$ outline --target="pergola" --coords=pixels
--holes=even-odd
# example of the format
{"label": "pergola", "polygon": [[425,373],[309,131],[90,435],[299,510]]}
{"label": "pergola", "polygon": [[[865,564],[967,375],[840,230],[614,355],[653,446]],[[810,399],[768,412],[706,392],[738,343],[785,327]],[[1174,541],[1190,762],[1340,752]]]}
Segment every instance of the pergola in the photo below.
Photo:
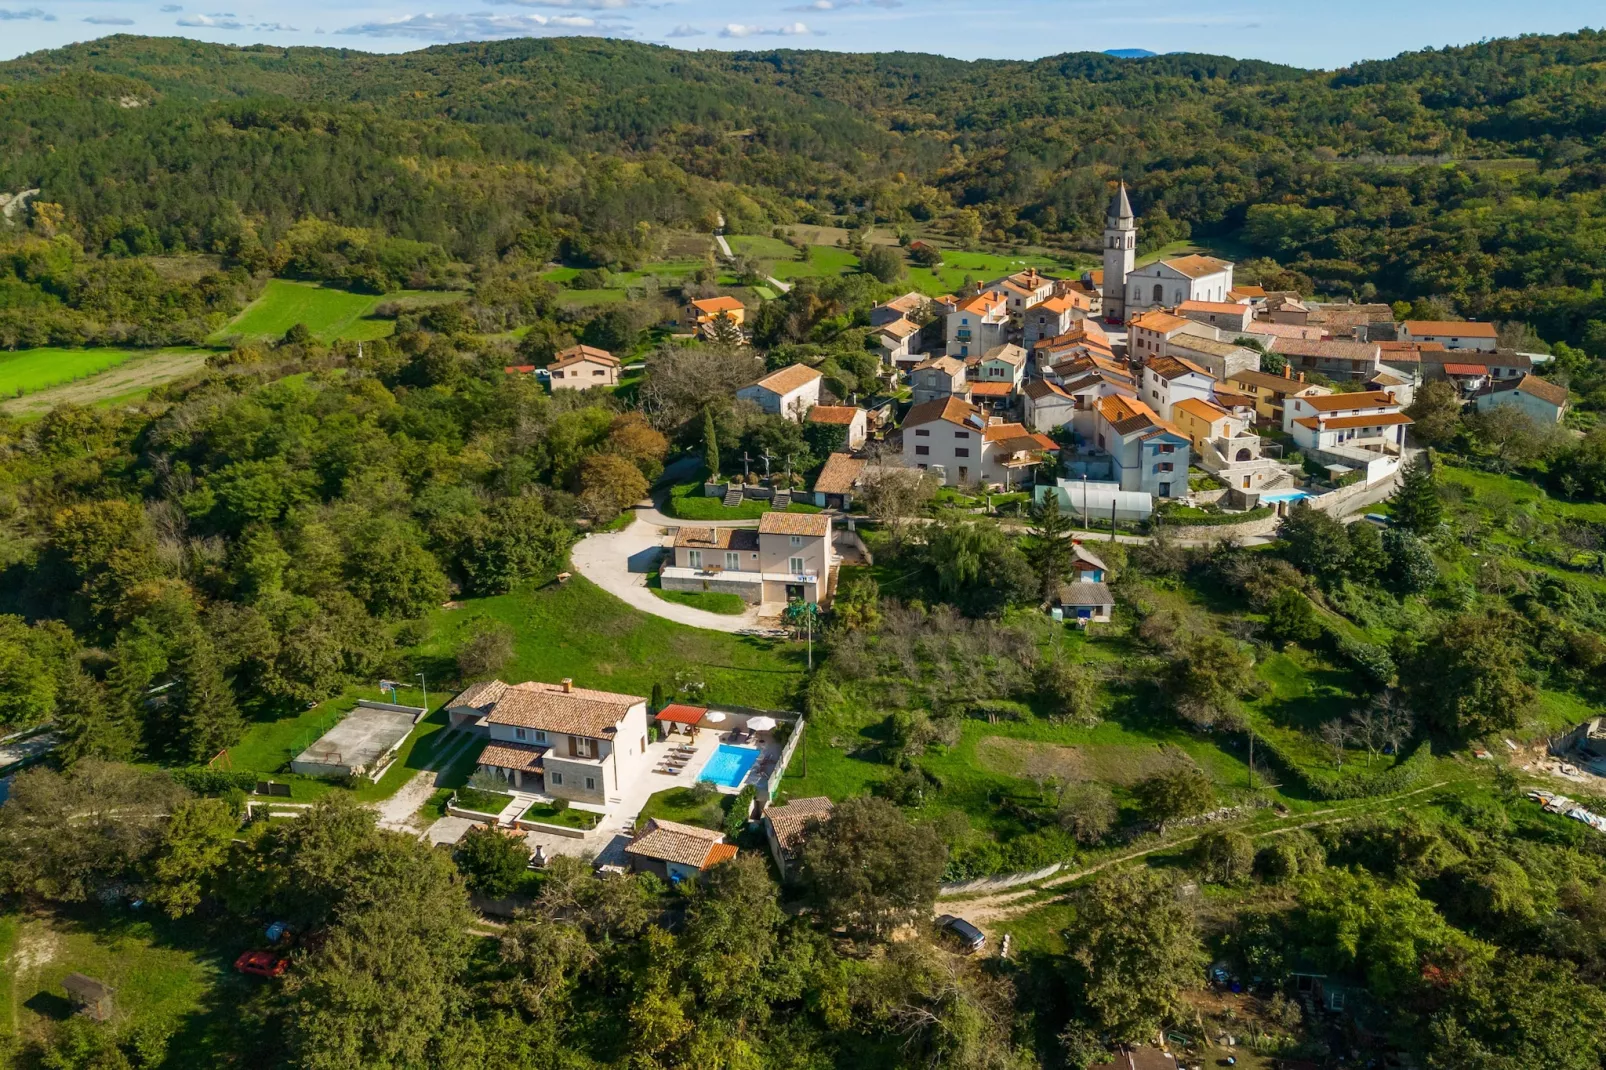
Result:
{"label": "pergola", "polygon": [[656,721],[667,724],[677,724],[683,726],[683,731],[688,732],[699,724],[708,712],[705,708],[675,703],[662,708],[655,717]]}

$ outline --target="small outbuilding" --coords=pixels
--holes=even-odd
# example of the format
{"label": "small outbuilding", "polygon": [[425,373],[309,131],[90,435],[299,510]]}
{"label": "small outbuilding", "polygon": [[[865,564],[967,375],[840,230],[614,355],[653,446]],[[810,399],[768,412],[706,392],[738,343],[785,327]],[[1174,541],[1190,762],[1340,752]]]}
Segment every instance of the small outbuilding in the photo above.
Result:
{"label": "small outbuilding", "polygon": [[624,849],[635,872],[650,872],[674,884],[692,878],[715,865],[732,859],[738,851],[735,845],[725,843],[723,834],[716,831],[656,818],[647,820],[644,828]]}
{"label": "small outbuilding", "polygon": [[107,1021],[112,1015],[114,989],[100,981],[75,971],[64,978],[63,985],[75,1012],[98,1021]]}
{"label": "small outbuilding", "polygon": [[1089,623],[1108,623],[1113,617],[1114,595],[1106,583],[1083,580],[1060,586],[1057,598],[1057,617],[1084,626]]}
{"label": "small outbuilding", "polygon": [[831,800],[825,797],[810,797],[793,800],[783,805],[769,807],[764,813],[763,824],[770,849],[783,880],[787,879],[790,867],[795,860],[796,853],[812,824],[825,821],[829,817],[833,807]]}

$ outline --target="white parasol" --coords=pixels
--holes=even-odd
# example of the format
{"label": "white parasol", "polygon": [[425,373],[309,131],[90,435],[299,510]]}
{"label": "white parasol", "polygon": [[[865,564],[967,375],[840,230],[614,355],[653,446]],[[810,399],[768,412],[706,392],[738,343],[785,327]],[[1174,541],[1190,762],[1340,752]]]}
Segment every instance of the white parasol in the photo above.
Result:
{"label": "white parasol", "polygon": [[777,725],[776,720],[772,717],[765,715],[761,715],[749,718],[746,726],[753,731],[769,731],[774,729]]}
{"label": "white parasol", "polygon": [[718,724],[726,720],[727,716],[724,712],[713,711],[706,714],[703,719],[707,722],[713,724]]}

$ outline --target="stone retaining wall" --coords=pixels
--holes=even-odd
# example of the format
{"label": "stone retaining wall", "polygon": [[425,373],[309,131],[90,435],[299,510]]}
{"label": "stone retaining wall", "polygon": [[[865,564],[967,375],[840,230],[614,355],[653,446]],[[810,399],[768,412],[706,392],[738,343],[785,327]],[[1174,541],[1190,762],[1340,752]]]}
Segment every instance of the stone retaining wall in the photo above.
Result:
{"label": "stone retaining wall", "polygon": [[747,602],[755,604],[763,602],[762,582],[751,582],[726,579],[713,575],[698,579],[664,576],[660,575],[661,589],[693,593],[728,593],[737,595]]}

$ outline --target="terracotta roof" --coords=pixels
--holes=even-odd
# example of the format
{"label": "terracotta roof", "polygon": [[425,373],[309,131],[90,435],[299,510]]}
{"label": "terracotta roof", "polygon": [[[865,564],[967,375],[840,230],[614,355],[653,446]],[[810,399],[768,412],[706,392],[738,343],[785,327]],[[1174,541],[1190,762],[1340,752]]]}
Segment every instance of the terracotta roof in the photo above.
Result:
{"label": "terracotta roof", "polygon": [[770,511],[761,515],[758,531],[760,535],[767,534],[795,535],[815,537],[826,537],[830,530],[830,518],[824,514],[813,514]]}
{"label": "terracotta roof", "polygon": [[1228,291],[1229,296],[1254,298],[1257,297],[1263,298],[1267,294],[1263,287],[1243,285],[1234,287]]}
{"label": "terracotta roof", "polygon": [[1031,439],[1037,448],[1058,450],[1058,444],[1046,436],[1032,432],[1019,423],[993,423],[985,429],[983,436],[985,441],[1006,444],[1023,439]]}
{"label": "terracotta roof", "polygon": [[1108,585],[1101,582],[1080,581],[1064,585],[1059,588],[1058,597],[1059,604],[1073,606],[1113,606],[1114,598]]}
{"label": "terracotta roof", "polygon": [[910,370],[917,371],[934,368],[952,376],[958,374],[963,371],[966,362],[957,357],[942,355],[918,363]]}
{"label": "terracotta roof", "polygon": [[732,312],[746,307],[737,298],[727,295],[721,295],[715,297],[695,300],[691,301],[691,306],[706,314],[715,315],[721,312]]}
{"label": "terracotta roof", "polygon": [[1496,326],[1489,323],[1462,321],[1405,321],[1404,326],[1410,335],[1444,336],[1468,338],[1497,338]]}
{"label": "terracotta roof", "polygon": [[[1314,384],[1304,383],[1295,378],[1254,370],[1246,370],[1233,373],[1227,377],[1227,382],[1238,382],[1272,390],[1280,393],[1291,394],[1305,389],[1312,388]],[[1315,387],[1318,391],[1330,393],[1330,389],[1325,387]]]}
{"label": "terracotta roof", "polygon": [[542,758],[549,748],[520,743],[496,741],[492,741],[483,748],[477,760],[479,764],[528,772],[543,772]]}
{"label": "terracotta roof", "polygon": [[620,361],[610,352],[594,347],[579,345],[561,351],[556,354],[553,362],[547,366],[549,370],[560,369],[579,362],[588,361],[616,367],[620,365]]}
{"label": "terracotta roof", "polygon": [[917,292],[910,292],[884,302],[881,307],[887,307],[906,314],[917,310],[924,306],[929,300],[926,296]]}
{"label": "terracotta roof", "polygon": [[875,329],[878,333],[890,335],[900,340],[904,339],[918,332],[921,328],[904,317],[883,325]]}
{"label": "terracotta roof", "polygon": [[666,706],[655,715],[655,720],[681,724],[697,725],[708,712],[706,708],[698,707],[685,704],[673,703]]}
{"label": "terracotta roof", "polygon": [[1413,420],[1402,413],[1379,413],[1379,414],[1336,417],[1323,420],[1318,417],[1306,417],[1294,422],[1313,429],[1331,430],[1347,428],[1412,424]]}
{"label": "terracotta roof", "polygon": [[1189,398],[1172,404],[1173,413],[1179,410],[1186,412],[1195,417],[1211,423],[1227,418],[1231,418],[1231,413],[1208,401],[1196,398]]}
{"label": "terracotta roof", "polygon": [[1398,405],[1397,401],[1388,393],[1383,391],[1363,391],[1359,392],[1338,393],[1302,398],[1301,403],[1319,412],[1340,411],[1348,409],[1363,409]]}
{"label": "terracotta roof", "polygon": [[623,849],[628,854],[704,869],[718,861],[725,861],[736,852],[733,845],[729,853],[718,852],[718,858],[711,858],[716,848],[723,845],[723,835],[719,832],[657,818],[648,819],[645,829]]}
{"label": "terracotta roof", "polygon": [[1078,300],[1079,295],[1073,296],[1068,294],[1048,298],[1034,307],[1034,311],[1038,309],[1056,314],[1062,314],[1077,308],[1085,308],[1085,300]]}
{"label": "terracotta roof", "polygon": [[821,377],[821,372],[800,363],[796,363],[775,372],[758,381],[754,385],[783,396]]}
{"label": "terracotta roof", "polygon": [[739,851],[735,844],[722,843],[712,846],[704,859],[701,868],[705,870],[734,858]]}
{"label": "terracotta roof", "polygon": [[999,360],[1017,367],[1024,366],[1027,356],[1026,352],[1021,346],[1007,343],[988,349],[982,356],[983,361]]}
{"label": "terracotta roof", "polygon": [[969,383],[969,390],[972,397],[981,397],[998,398],[1010,396],[1014,393],[1014,383],[1009,381],[991,382],[983,382]]}
{"label": "terracotta roof", "polygon": [[525,365],[518,365],[504,366],[504,373],[509,375],[520,374],[528,374],[536,371],[536,365],[530,364]]}
{"label": "terracotta roof", "polygon": [[1152,310],[1139,314],[1130,321],[1130,326],[1165,334],[1190,326],[1191,321],[1160,310]]}
{"label": "terracotta roof", "polygon": [[1125,435],[1150,428],[1165,427],[1176,432],[1141,400],[1120,395],[1112,395],[1101,400],[1097,408],[1102,418],[1119,434]]}
{"label": "terracotta roof", "polygon": [[978,410],[962,398],[951,396],[937,399],[912,406],[904,417],[903,426],[909,428],[941,420],[978,429],[985,425]]}
{"label": "terracotta roof", "polygon": [[833,808],[831,800],[825,797],[810,797],[794,800],[783,805],[771,807],[765,811],[764,817],[774,834],[776,841],[784,854],[789,854],[798,846],[809,823],[813,821],[823,821],[828,818]]}
{"label": "terracotta roof", "polygon": [[676,533],[674,546],[698,549],[755,551],[759,549],[756,530],[749,528],[681,526]]}
{"label": "terracotta roof", "polygon": [[1028,288],[1017,285],[1011,278],[1001,281],[1000,288],[1007,292],[1012,292],[1017,295],[1024,297],[1035,297],[1035,288]]}
{"label": "terracotta roof", "polygon": [[1177,348],[1224,358],[1246,348],[1236,344],[1190,334],[1183,334],[1168,341],[1170,347]]}
{"label": "terracotta roof", "polygon": [[1147,370],[1168,381],[1189,374],[1197,374],[1213,379],[1209,372],[1188,360],[1172,356],[1150,358],[1146,365]]}
{"label": "terracotta roof", "polygon": [[1179,258],[1162,260],[1160,263],[1189,278],[1194,279],[1217,273],[1231,266],[1229,262],[1215,258],[1201,255],[1192,255]]}
{"label": "terracotta roof", "polygon": [[863,410],[855,406],[838,406],[816,405],[808,411],[806,418],[809,422],[821,424],[840,425],[844,426],[851,425],[855,419]]}
{"label": "terracotta roof", "polygon": [[1221,389],[1219,384],[1213,393],[1216,403],[1221,406],[1229,408],[1246,407],[1253,407],[1257,399],[1250,395]]}
{"label": "terracotta roof", "polygon": [[1040,401],[1045,398],[1056,397],[1062,400],[1069,401],[1074,400],[1061,387],[1047,380],[1037,379],[1027,383],[1023,392],[1034,401]]}
{"label": "terracotta roof", "polygon": [[963,304],[958,306],[958,310],[984,316],[989,314],[1006,304],[1007,300],[1003,295],[995,292],[988,291],[979,294]]}
{"label": "terracotta roof", "polygon": [[1381,356],[1378,344],[1352,341],[1293,339],[1279,337],[1273,347],[1276,352],[1285,355],[1324,359],[1375,361]]}
{"label": "terracotta roof", "polygon": [[843,453],[831,453],[816,480],[813,488],[815,492],[827,494],[844,494],[850,492],[867,465],[868,461]]}
{"label": "terracotta roof", "polygon": [[1488,374],[1488,366],[1479,364],[1445,362],[1442,366],[1444,373],[1451,376],[1480,376]]}
{"label": "terracotta roof", "polygon": [[646,702],[644,697],[580,688],[564,691],[562,685],[537,682],[526,682],[511,687],[495,704],[487,719],[487,724],[504,724],[596,738],[610,735],[632,706]]}
{"label": "terracotta roof", "polygon": [[1513,389],[1531,395],[1558,407],[1566,406],[1568,400],[1568,392],[1564,387],[1527,373]]}
{"label": "terracotta roof", "polygon": [[499,699],[507,690],[509,685],[499,680],[495,679],[473,684],[466,688],[450,703],[448,707],[465,707],[487,709]]}
{"label": "terracotta roof", "polygon": [[1252,311],[1249,305],[1232,302],[1221,302],[1189,300],[1177,306],[1176,310],[1179,314],[1192,311],[1240,316]]}
{"label": "terracotta roof", "polygon": [[1259,335],[1277,338],[1320,339],[1324,332],[1321,327],[1274,323],[1267,321],[1253,320],[1242,329],[1248,334]]}
{"label": "terracotta roof", "polygon": [[1283,294],[1268,299],[1266,306],[1269,311],[1283,311],[1310,312],[1309,307],[1298,297]]}
{"label": "terracotta roof", "polygon": [[1406,385],[1407,381],[1396,376],[1385,372],[1378,372],[1371,377],[1368,381],[1368,385],[1376,384],[1386,387]]}

